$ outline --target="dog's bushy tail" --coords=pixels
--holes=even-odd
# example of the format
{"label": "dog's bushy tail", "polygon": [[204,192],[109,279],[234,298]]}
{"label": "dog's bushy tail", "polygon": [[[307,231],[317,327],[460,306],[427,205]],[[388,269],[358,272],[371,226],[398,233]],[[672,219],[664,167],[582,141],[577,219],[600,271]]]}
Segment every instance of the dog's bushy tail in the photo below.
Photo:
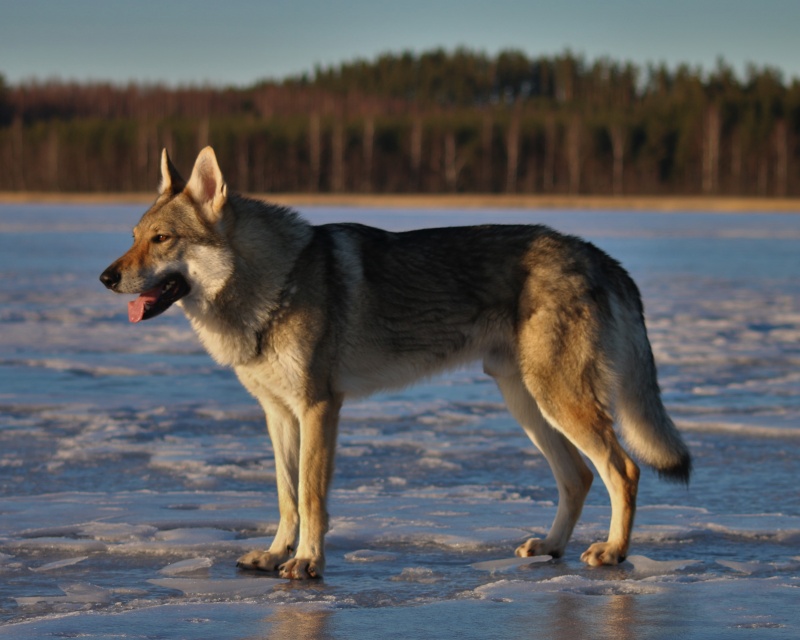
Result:
{"label": "dog's bushy tail", "polygon": [[661,399],[660,389],[657,380],[656,367],[643,321],[639,321],[632,335],[627,336],[626,343],[629,347],[620,374],[616,400],[616,412],[621,432],[630,450],[639,460],[655,469],[664,480],[688,484],[692,466],[690,453],[674,423],[667,413]]}

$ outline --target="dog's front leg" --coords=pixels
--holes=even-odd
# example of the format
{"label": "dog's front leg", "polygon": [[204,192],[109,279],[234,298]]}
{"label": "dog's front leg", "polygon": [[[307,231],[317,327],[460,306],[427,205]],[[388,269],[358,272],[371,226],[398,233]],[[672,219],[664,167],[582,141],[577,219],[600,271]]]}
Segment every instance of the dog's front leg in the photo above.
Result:
{"label": "dog's front leg", "polygon": [[300,438],[300,427],[299,422],[292,412],[277,400],[271,399],[262,403],[266,416],[268,429],[274,452],[280,517],[278,530],[268,551],[252,551],[239,558],[236,565],[241,568],[268,571],[275,571],[290,558],[296,547],[299,524],[298,501],[298,477]]}
{"label": "dog's front leg", "polygon": [[330,397],[317,402],[307,408],[302,415],[300,423],[299,513],[300,517],[300,538],[296,556],[281,566],[280,571],[283,577],[295,579],[318,578],[322,577],[325,565],[324,546],[324,536],[328,529],[327,496],[333,470],[339,413],[342,399]]}

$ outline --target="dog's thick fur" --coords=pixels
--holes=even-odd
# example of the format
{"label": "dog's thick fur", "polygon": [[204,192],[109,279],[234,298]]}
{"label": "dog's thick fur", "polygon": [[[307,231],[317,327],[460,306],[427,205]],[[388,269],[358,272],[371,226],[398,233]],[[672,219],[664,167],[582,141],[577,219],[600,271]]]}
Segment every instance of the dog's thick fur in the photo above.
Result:
{"label": "dog's thick fur", "polygon": [[326,501],[333,468],[339,410],[344,399],[399,385],[478,359],[496,381],[510,411],[548,460],[556,479],[560,500],[552,528],[544,540],[530,539],[515,550],[519,556],[563,554],[594,476],[580,454],[591,460],[610,494],[612,511],[608,540],[591,545],[581,558],[590,565],[616,564],[628,554],[640,470],[619,444],[613,428],[615,417],[633,454],[669,479],[688,482],[691,455],[662,404],[638,289],[624,269],[596,246],[543,226],[484,226],[432,229],[393,233],[357,224],[310,225],[290,210],[229,193],[211,147],[200,152],[188,183],[180,177],[164,151],[160,195],[136,227],[133,247],[105,271],[100,279],[116,293],[146,293],[132,305],[132,321],[156,315],[178,300],[209,353],[221,364],[233,367],[241,382],[263,406],[275,453],[280,523],[271,548],[243,555],[238,566],[273,571],[290,578],[320,577],[324,569],[324,536],[328,527]]}

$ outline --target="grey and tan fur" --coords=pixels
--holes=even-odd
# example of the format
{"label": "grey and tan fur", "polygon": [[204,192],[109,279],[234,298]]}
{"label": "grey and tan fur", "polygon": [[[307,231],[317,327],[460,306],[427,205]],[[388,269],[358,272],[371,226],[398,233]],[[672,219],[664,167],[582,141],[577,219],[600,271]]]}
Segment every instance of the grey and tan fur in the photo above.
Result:
{"label": "grey and tan fur", "polygon": [[551,530],[544,539],[529,539],[516,549],[517,555],[563,555],[593,478],[581,454],[593,464],[610,494],[612,511],[608,540],[590,545],[581,558],[590,565],[616,564],[628,554],[640,469],[619,444],[613,428],[615,418],[633,454],[668,479],[688,482],[691,455],[662,404],[638,289],[623,267],[593,245],[542,226],[477,226],[392,233],[358,224],[309,225],[292,211],[229,193],[211,147],[200,152],[189,180],[184,182],[163,152],[160,195],[136,227],[133,247],[105,271],[100,279],[114,292],[143,293],[135,320],[157,315],[177,299],[209,353],[220,364],[233,367],[241,382],[263,406],[274,449],[281,523],[269,550],[248,553],[237,561],[241,567],[274,571],[291,578],[321,577],[324,567],[324,537],[328,528],[327,497],[333,468],[339,411],[344,399],[407,383],[477,359],[495,380],[511,413],[550,463],[558,487],[559,505]]}

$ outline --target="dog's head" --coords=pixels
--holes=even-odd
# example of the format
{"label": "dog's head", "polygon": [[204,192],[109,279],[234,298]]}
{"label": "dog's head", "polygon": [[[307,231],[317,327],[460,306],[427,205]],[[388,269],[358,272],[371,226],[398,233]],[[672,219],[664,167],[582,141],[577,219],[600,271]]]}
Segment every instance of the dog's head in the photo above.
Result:
{"label": "dog's head", "polygon": [[212,298],[223,288],[233,269],[233,263],[224,238],[225,213],[228,208],[228,192],[213,150],[208,146],[198,156],[188,183],[182,179],[164,150],[161,157],[161,182],[157,201],[143,216],[133,231],[134,245],[102,273],[99,280],[108,288],[118,293],[140,294],[137,299],[129,303],[129,318],[132,323],[157,316],[181,299],[200,301]]}

